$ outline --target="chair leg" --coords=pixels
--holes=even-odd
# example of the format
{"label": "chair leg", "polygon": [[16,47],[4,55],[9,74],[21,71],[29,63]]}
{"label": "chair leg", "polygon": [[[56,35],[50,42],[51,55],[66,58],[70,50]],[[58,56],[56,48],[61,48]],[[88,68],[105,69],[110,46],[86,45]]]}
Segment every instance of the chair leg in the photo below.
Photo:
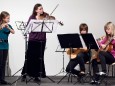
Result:
{"label": "chair leg", "polygon": [[113,66],[112,64],[112,78],[114,76],[113,73],[114,73]]}
{"label": "chair leg", "polygon": [[115,66],[114,64],[113,70],[114,76],[112,77],[115,77]]}
{"label": "chair leg", "polygon": [[108,74],[109,76],[110,65],[108,65]]}

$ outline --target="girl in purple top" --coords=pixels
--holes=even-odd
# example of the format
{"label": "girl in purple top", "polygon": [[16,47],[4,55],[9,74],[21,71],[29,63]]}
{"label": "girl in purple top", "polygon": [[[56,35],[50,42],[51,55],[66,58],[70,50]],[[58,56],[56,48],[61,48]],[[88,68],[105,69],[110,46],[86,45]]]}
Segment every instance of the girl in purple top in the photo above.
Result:
{"label": "girl in purple top", "polygon": [[[98,57],[99,57],[102,69],[102,72],[98,73],[99,71],[99,69],[97,65],[98,65],[96,60],[95,58],[92,62],[93,70],[95,77],[95,82],[98,81],[99,77],[98,79],[98,75],[97,78],[95,74],[99,75],[97,74],[106,75],[107,71],[106,66],[106,64],[111,64],[115,62],[115,25],[111,22],[107,22],[107,23],[104,27],[104,28],[106,35],[104,39],[100,42],[99,43],[101,49],[105,49],[108,43],[112,45],[112,49],[109,50],[111,51],[103,51],[103,50],[99,52]],[[92,83],[94,83],[93,80]]]}
{"label": "girl in purple top", "polygon": [[[26,76],[25,75],[26,72],[27,74],[28,75],[35,78],[35,80],[39,81],[39,77],[41,78],[42,76],[42,78],[46,77],[45,67],[44,62],[44,53],[46,42],[46,33],[44,32],[33,32],[29,33],[29,39],[27,52],[26,54],[27,58],[27,62],[26,66],[25,63],[22,71],[22,75],[23,75],[22,81],[25,81]],[[47,18],[48,14],[43,11],[43,8],[41,4],[36,4],[33,9],[33,12],[29,19],[27,25],[31,19],[42,20],[45,18]]]}

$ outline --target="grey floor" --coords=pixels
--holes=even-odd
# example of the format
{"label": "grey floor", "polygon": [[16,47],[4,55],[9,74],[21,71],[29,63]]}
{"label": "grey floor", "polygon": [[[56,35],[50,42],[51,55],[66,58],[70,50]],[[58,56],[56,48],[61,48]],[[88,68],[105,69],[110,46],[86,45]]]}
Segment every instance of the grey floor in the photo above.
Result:
{"label": "grey floor", "polygon": [[[68,82],[68,77],[64,78],[59,84],[56,83],[60,81],[59,80],[64,76],[51,76],[48,78],[42,78],[41,80],[41,84],[40,85],[43,86],[98,86],[96,85],[92,85],[88,83],[79,83],[77,82],[76,84],[77,78],[75,77],[72,78],[72,82]],[[29,77],[28,76],[28,80],[30,80],[26,85],[26,82],[21,82],[21,79],[20,79],[16,82],[11,85],[13,86],[27,86],[25,85],[30,86],[39,86],[39,84],[40,83],[37,83],[32,80],[31,81]],[[107,77],[108,82],[108,86],[115,86],[115,78],[113,78],[109,77],[108,79]],[[17,80],[20,76],[17,76],[13,77],[6,77],[6,80],[11,83]],[[54,83],[52,82],[49,78],[50,78],[56,82]],[[103,83],[99,86],[105,86],[105,84]],[[89,78],[86,79],[89,81]],[[1,86],[6,86],[4,85],[0,85]],[[75,85],[73,84],[76,83]]]}

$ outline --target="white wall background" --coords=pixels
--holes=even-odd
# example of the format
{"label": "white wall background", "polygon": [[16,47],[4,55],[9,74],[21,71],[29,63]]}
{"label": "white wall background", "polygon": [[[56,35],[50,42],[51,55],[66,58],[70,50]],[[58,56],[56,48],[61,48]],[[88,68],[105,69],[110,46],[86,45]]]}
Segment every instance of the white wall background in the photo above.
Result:
{"label": "white wall background", "polygon": [[[49,15],[58,3],[59,5],[59,6],[55,11],[53,14],[57,19],[62,21],[64,22],[64,26],[61,27],[60,25],[58,28],[57,33],[47,34],[47,44],[46,46],[47,48],[45,52],[45,63],[46,71],[47,75],[54,75],[58,73],[61,70],[62,66],[62,53],[59,53],[55,52],[56,49],[58,45],[57,34],[60,33],[72,33],[79,32],[79,25],[82,23],[87,23],[89,27],[89,32],[93,33],[97,38],[104,35],[104,31],[103,28],[106,22],[111,21],[114,23],[115,23],[115,0],[0,0],[0,12],[5,10],[9,12],[11,16],[10,24],[12,25],[16,33],[14,35],[10,35],[9,39],[10,47],[9,52],[10,66],[12,73],[13,74],[23,66],[25,53],[25,47],[24,38],[21,32],[22,31],[17,30],[15,23],[15,21],[24,21],[26,22],[31,14],[34,6],[36,3],[40,3],[43,5],[44,9],[44,11],[49,13]],[[65,68],[69,60],[67,55],[65,53]],[[20,71],[19,73],[16,75],[20,75]]]}

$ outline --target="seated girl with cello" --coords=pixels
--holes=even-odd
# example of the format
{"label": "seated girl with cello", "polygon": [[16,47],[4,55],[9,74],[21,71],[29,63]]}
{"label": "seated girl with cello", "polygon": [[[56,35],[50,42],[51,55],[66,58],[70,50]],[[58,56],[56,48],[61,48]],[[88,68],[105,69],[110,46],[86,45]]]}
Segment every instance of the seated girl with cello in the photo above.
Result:
{"label": "seated girl with cello", "polygon": [[[102,70],[101,75],[107,75],[107,71],[106,64],[111,64],[115,62],[115,25],[111,22],[107,22],[105,26],[104,25],[104,30],[106,35],[102,41],[100,42],[98,42],[100,46],[100,49],[97,56],[99,58],[101,65]],[[97,59],[93,59],[95,60],[92,60],[92,63],[94,75],[93,81],[92,79],[91,84],[92,84],[98,81],[100,79],[96,76],[99,76],[97,74],[99,73],[98,62],[97,64]]]}

